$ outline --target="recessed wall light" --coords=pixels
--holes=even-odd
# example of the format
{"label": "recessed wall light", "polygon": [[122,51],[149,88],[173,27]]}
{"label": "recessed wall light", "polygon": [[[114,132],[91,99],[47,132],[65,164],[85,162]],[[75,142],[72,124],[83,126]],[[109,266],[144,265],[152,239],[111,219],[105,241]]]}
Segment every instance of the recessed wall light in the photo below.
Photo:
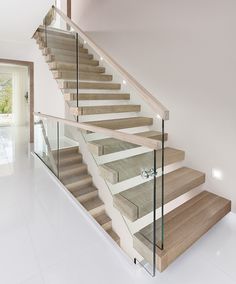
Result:
{"label": "recessed wall light", "polygon": [[124,80],[123,79],[123,84],[126,85],[128,83]]}
{"label": "recessed wall light", "polygon": [[218,180],[223,180],[223,175],[222,171],[216,168],[213,168],[212,171],[212,177]]}
{"label": "recessed wall light", "polygon": [[103,61],[103,57],[100,57],[100,60]]}
{"label": "recessed wall light", "polygon": [[84,45],[85,44],[88,42],[84,41]]}

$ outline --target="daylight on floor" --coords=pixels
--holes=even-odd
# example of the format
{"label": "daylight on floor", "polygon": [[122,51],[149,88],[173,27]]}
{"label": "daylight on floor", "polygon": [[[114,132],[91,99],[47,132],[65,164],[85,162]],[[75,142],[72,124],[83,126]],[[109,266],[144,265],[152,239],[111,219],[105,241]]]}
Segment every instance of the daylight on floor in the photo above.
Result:
{"label": "daylight on floor", "polygon": [[236,134],[235,129],[236,114],[235,79],[235,40],[234,33],[236,3],[229,0],[150,1],[80,0],[64,0],[18,1],[2,1],[0,13],[0,145],[0,284],[149,284],[153,283],[168,284],[235,284],[236,224],[236,204],[234,163]]}

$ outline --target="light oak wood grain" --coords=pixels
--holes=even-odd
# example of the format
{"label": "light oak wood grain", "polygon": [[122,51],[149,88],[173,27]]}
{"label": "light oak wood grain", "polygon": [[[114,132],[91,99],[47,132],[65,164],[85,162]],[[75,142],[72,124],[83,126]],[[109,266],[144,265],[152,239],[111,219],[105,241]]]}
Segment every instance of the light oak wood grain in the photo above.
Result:
{"label": "light oak wood grain", "polygon": [[141,106],[139,105],[131,105],[127,104],[129,105],[111,105],[97,106],[93,106],[75,107],[71,107],[70,110],[71,114],[76,115],[74,116],[87,115],[102,114],[115,113],[134,112],[140,112],[141,108]]}
{"label": "light oak wood grain", "polygon": [[[111,83],[85,82],[81,82],[80,80],[79,85],[79,89],[87,89],[94,90],[92,89],[99,90],[119,90],[121,87],[121,85],[117,83]],[[77,89],[77,82],[59,80],[58,82],[59,88],[64,89]]]}
{"label": "light oak wood grain", "polygon": [[[161,271],[165,270],[175,259],[185,251],[214,225],[228,213],[231,211],[231,201],[228,200],[209,192],[204,191],[167,214],[164,219],[165,237],[164,250],[160,250],[158,247],[156,248],[157,268]],[[152,229],[154,225],[150,224],[134,235],[134,248],[152,264],[153,233]],[[160,226],[161,222],[157,219],[157,239],[156,243],[159,244],[161,232]]]}
{"label": "light oak wood grain", "polygon": [[[75,63],[57,62],[49,62],[48,65],[49,65],[49,69],[52,70],[67,71],[71,72],[72,71],[76,71],[76,65]],[[79,71],[86,72],[94,72],[103,73],[105,72],[105,68],[104,67],[94,66],[84,64],[80,64],[79,67]]]}
{"label": "light oak wood grain", "polygon": [[[80,101],[83,100],[128,100],[130,99],[130,95],[125,93],[79,93],[79,97],[78,98]],[[68,93],[64,94],[65,101],[77,101],[77,95],[76,93]]]}
{"label": "light oak wood grain", "polygon": [[[111,183],[115,184],[134,177],[140,176],[143,169],[149,169],[154,168],[154,152],[152,151],[150,152],[134,156],[128,158],[122,159],[112,162],[104,164],[99,166],[99,170],[102,177]],[[185,156],[184,151],[175,149],[174,148],[166,147],[164,150],[164,165],[166,166],[184,160]],[[156,153],[156,167],[157,169],[161,167],[161,161],[162,151],[160,148]]]}
{"label": "light oak wood grain", "polygon": [[[131,221],[135,221],[140,218],[153,211],[154,202],[153,197],[154,185],[154,181],[152,180],[147,182],[124,191],[118,194],[114,195],[114,199],[113,203],[116,208],[125,216]],[[164,175],[164,196],[163,203],[165,204],[173,200],[205,182],[205,174],[201,172],[194,170],[190,168],[183,167]],[[156,208],[160,207],[162,203],[162,182],[161,177],[158,177],[156,181]]]}
{"label": "light oak wood grain", "polygon": [[[88,72],[80,71],[79,74],[79,80],[83,80],[100,81],[112,81],[112,75],[101,74],[97,72]],[[53,75],[55,79],[61,79],[66,80],[70,79],[71,80],[77,80],[77,76],[76,72],[58,71],[52,71]]]}

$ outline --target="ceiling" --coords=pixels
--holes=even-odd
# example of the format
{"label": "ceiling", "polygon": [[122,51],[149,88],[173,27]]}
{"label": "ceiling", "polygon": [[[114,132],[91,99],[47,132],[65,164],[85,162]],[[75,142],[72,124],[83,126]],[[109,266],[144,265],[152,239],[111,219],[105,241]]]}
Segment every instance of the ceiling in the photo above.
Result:
{"label": "ceiling", "polygon": [[31,38],[33,34],[36,29],[42,22],[43,17],[45,16],[50,7],[55,2],[52,0],[1,0],[0,15],[0,41],[25,41]]}

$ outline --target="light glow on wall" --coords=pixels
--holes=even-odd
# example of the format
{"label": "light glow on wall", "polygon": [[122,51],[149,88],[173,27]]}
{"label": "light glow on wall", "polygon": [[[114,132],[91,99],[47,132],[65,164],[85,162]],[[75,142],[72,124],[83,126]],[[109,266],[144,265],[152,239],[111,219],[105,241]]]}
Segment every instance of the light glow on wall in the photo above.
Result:
{"label": "light glow on wall", "polygon": [[219,180],[223,180],[223,172],[220,170],[216,168],[213,168],[212,171],[212,177],[215,179]]}

